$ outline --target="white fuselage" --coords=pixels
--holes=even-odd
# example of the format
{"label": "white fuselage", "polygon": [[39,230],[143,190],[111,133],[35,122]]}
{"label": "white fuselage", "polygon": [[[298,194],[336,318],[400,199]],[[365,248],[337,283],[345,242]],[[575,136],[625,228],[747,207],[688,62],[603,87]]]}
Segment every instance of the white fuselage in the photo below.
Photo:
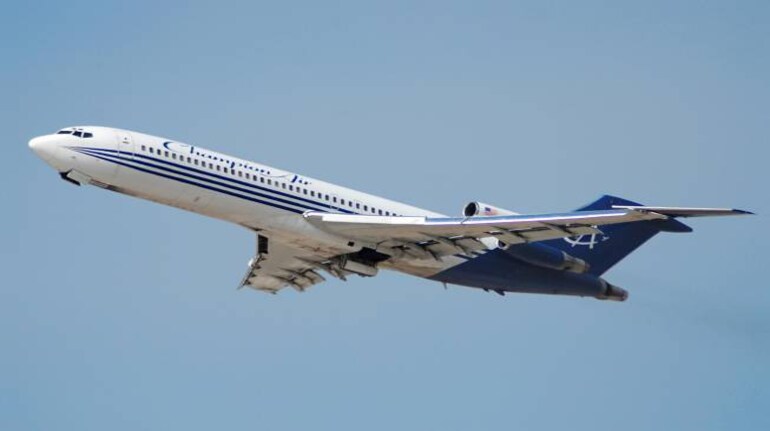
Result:
{"label": "white fuselage", "polygon": [[[349,241],[322,231],[305,222],[301,214],[310,211],[336,212],[377,216],[440,216],[440,214],[250,161],[194,146],[137,132],[101,127],[68,128],[58,133],[33,139],[29,144],[41,158],[75,182],[90,184],[235,223],[275,238],[290,246],[308,251],[351,252]],[[463,260],[451,257],[442,261],[428,259],[420,261],[392,259],[384,266],[419,276],[430,276],[448,267],[458,264]],[[356,244],[355,249],[365,245],[376,250],[378,244]]]}

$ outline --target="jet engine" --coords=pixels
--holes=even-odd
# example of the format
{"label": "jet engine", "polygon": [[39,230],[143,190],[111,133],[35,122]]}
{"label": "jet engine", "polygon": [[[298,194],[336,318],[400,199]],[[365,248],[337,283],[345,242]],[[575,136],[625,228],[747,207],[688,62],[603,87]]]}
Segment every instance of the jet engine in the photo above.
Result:
{"label": "jet engine", "polygon": [[465,217],[482,216],[496,216],[515,215],[518,213],[504,209],[496,207],[492,205],[481,202],[469,202],[463,209],[463,214]]}
{"label": "jet engine", "polygon": [[570,255],[563,251],[536,243],[530,244],[512,245],[505,248],[505,252],[517,259],[533,265],[555,270],[579,273],[584,273],[588,271],[589,265],[583,260]]}

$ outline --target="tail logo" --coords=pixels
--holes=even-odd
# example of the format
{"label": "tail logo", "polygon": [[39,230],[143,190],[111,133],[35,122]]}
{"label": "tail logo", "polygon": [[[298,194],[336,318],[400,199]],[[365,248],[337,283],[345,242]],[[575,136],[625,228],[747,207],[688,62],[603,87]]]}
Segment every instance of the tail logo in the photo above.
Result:
{"label": "tail logo", "polygon": [[605,241],[609,240],[609,236],[602,234],[593,234],[589,235],[582,235],[575,237],[568,237],[563,239],[573,247],[580,246],[587,246],[589,249],[593,249],[595,245]]}

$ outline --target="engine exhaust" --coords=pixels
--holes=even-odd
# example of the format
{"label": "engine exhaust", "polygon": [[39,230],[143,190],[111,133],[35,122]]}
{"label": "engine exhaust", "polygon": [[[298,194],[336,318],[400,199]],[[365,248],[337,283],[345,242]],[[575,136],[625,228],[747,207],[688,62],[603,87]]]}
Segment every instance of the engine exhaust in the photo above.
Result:
{"label": "engine exhaust", "polygon": [[604,293],[596,297],[597,299],[604,300],[609,300],[621,302],[625,301],[628,297],[628,293],[626,290],[614,285],[610,284],[605,281],[606,288]]}

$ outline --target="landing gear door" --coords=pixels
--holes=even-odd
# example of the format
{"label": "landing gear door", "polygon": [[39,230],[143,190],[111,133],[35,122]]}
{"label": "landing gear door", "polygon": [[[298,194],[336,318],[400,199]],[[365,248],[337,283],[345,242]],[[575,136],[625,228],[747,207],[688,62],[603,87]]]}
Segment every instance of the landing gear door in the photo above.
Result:
{"label": "landing gear door", "polygon": [[133,158],[134,150],[134,142],[133,138],[129,132],[121,130],[117,131],[117,145],[118,155],[120,156]]}

